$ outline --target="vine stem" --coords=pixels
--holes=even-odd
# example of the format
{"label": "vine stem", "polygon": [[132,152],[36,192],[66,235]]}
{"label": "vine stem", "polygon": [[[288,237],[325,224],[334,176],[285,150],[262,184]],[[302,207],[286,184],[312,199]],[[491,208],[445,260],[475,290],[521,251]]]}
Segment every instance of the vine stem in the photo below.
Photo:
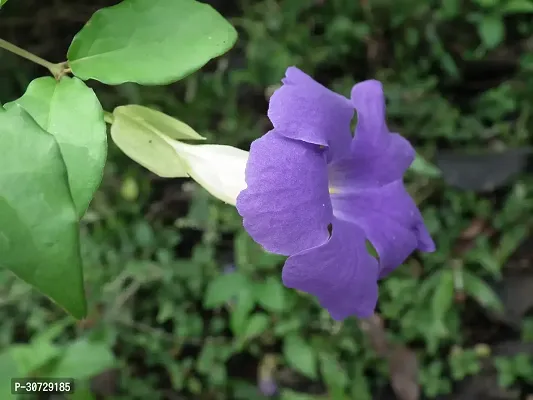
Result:
{"label": "vine stem", "polygon": [[60,79],[67,71],[67,63],[65,62],[55,64],[41,58],[32,53],[17,46],[11,43],[0,38],[0,47],[12,53],[31,61],[48,69],[56,79]]}

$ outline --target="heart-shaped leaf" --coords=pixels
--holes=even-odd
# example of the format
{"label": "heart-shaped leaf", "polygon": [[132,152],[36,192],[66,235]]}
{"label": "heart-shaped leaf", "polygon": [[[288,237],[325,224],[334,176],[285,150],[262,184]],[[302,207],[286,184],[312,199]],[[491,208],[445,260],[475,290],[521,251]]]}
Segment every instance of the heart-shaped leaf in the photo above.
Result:
{"label": "heart-shaped leaf", "polygon": [[4,149],[0,160],[0,266],[5,267],[52,299],[76,317],[83,318],[86,312],[86,303],[83,284],[83,276],[79,245],[79,235],[78,218],[67,181],[67,173],[58,143],[52,135],[44,131],[26,111],[17,105],[8,110],[0,112],[0,148]]}

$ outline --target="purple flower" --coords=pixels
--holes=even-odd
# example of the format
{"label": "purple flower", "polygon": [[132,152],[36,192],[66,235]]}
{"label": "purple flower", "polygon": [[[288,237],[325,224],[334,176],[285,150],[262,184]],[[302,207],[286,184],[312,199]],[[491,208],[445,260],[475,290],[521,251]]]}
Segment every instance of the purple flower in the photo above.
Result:
{"label": "purple flower", "polygon": [[269,397],[273,396],[277,393],[278,389],[277,385],[273,378],[269,377],[271,378],[267,378],[259,380],[259,384],[258,385],[260,391],[264,396]]}
{"label": "purple flower", "polygon": [[[268,251],[289,256],[283,268],[282,277],[285,286],[313,294],[334,319],[341,320],[351,315],[368,318],[373,312],[377,303],[378,291],[377,280],[393,271],[416,249],[427,252],[434,251],[435,245],[425,227],[421,214],[403,185],[403,175],[414,159],[415,151],[406,139],[388,130],[385,118],[385,101],[381,83],[372,79],[353,86],[350,100],[329,90],[295,67],[289,67],[282,85],[271,97],[268,115],[275,128],[252,143],[245,176],[247,187],[237,197],[237,208],[243,219],[244,227],[252,237]],[[355,138],[352,137],[350,125],[355,109],[358,117]],[[370,241],[379,255],[379,261],[369,254],[366,247],[366,240]]]}

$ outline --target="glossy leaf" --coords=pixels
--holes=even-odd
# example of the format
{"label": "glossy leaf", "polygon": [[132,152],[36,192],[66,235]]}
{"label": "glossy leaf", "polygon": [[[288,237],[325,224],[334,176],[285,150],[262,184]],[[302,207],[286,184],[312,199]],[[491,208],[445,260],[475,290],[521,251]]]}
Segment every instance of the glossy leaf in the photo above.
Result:
{"label": "glossy leaf", "polygon": [[0,8],[8,1],[6,0],[0,0]]}
{"label": "glossy leaf", "polygon": [[99,10],[95,13],[84,27],[75,37],[68,51],[68,61],[73,74],[83,79],[95,79],[107,84],[120,84],[126,82],[135,82],[146,85],[167,84],[180,79],[198,70],[210,60],[223,54],[231,48],[237,39],[236,29],[210,6],[193,0],[160,0],[156,1],[136,0],[125,0],[120,4]]}
{"label": "glossy leaf", "polygon": [[0,161],[0,241],[1,265],[52,299],[78,318],[84,318],[86,311],[86,303],[83,284],[83,277],[79,246],[78,216],[71,196],[67,180],[67,172],[61,154],[59,146],[53,136],[43,130],[27,112],[17,105],[0,114],[0,146],[4,151]]}
{"label": "glossy leaf", "polygon": [[53,77],[42,77],[31,82],[23,96],[14,102],[5,105],[6,109],[18,103],[29,113],[44,130],[54,135],[60,147],[63,158],[67,168],[70,189],[79,217],[83,216],[101,182],[107,154],[107,135],[102,108],[93,90],[87,87],[83,82],[76,78],[63,77],[58,83]]}

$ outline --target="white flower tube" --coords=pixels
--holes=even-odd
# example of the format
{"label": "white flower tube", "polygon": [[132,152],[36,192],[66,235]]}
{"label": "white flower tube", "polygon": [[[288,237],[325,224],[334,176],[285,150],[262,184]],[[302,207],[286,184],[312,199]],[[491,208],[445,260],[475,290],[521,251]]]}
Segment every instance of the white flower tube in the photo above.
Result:
{"label": "white flower tube", "polygon": [[185,166],[185,168],[190,177],[207,190],[210,194],[227,203],[235,205],[238,194],[246,188],[245,177],[245,169],[249,154],[248,152],[237,148],[225,145],[193,145],[187,144],[165,137],[164,138],[176,151]]}
{"label": "white flower tube", "polygon": [[192,140],[205,140],[201,136],[185,123],[160,112],[139,105],[128,105],[115,108],[113,114],[113,119],[111,127],[111,135],[115,143],[125,154],[157,175],[168,178],[189,176],[214,196],[221,200],[235,206],[238,194],[246,188],[245,177],[245,170],[249,152],[225,145],[192,145],[183,143],[175,139]]}

